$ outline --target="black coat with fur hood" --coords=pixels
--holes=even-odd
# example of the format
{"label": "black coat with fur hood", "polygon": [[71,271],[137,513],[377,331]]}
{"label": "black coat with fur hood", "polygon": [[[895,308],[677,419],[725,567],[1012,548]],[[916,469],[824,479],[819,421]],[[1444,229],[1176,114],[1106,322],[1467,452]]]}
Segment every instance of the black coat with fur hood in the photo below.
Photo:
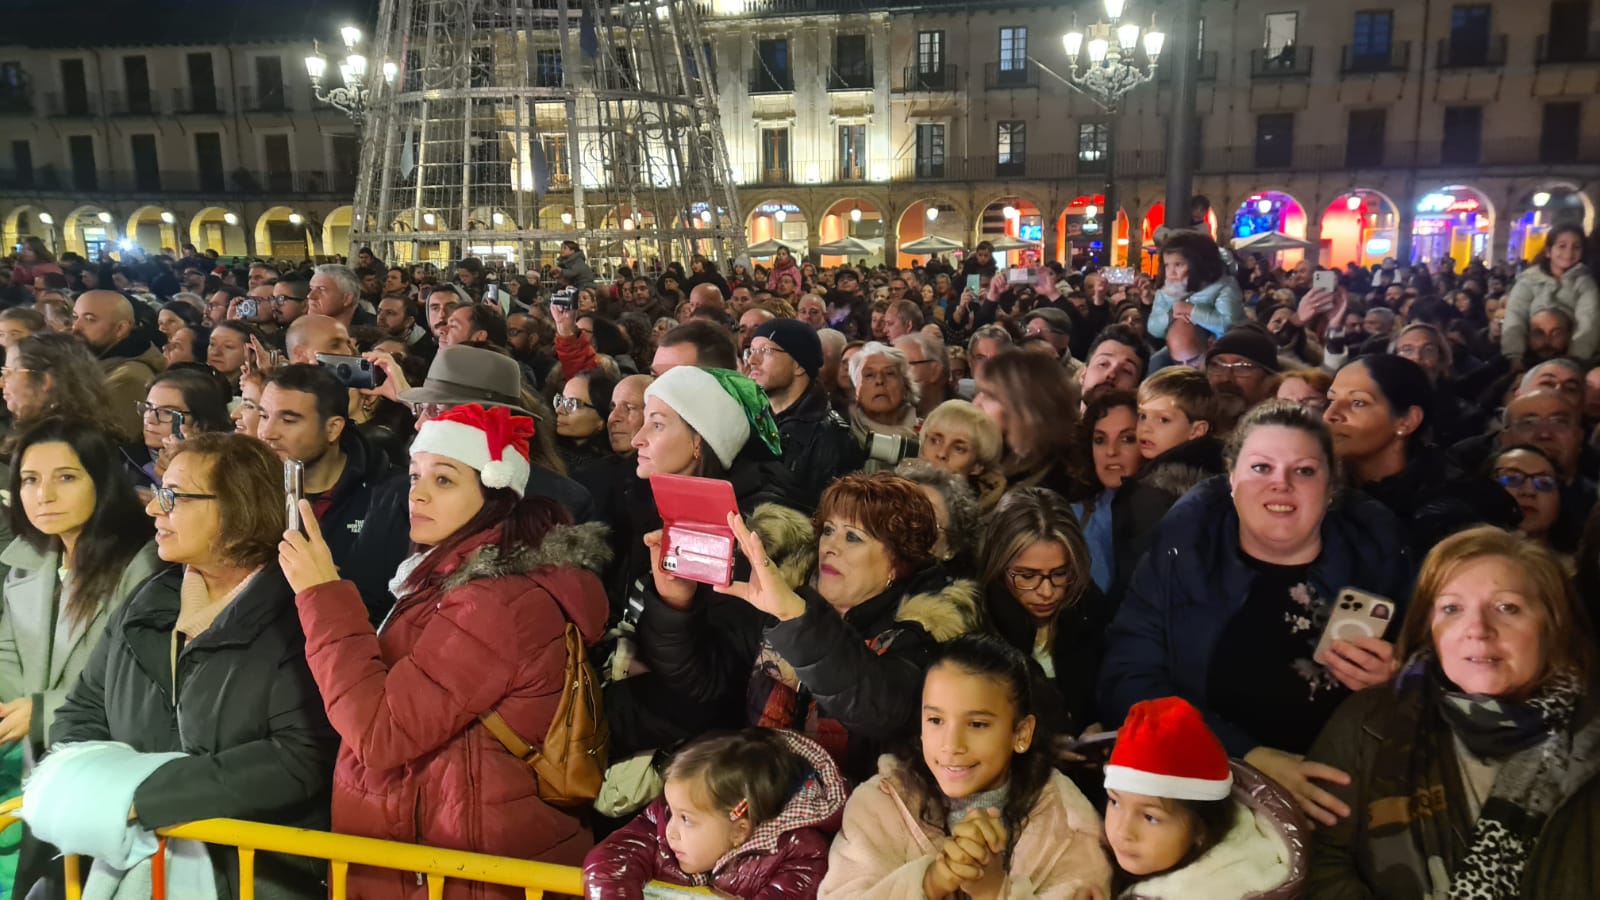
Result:
{"label": "black coat with fur hood", "polygon": [[1110,596],[1113,606],[1120,601],[1139,561],[1154,542],[1157,528],[1169,509],[1189,490],[1203,481],[1224,471],[1221,442],[1209,434],[1172,448],[1145,463],[1137,475],[1123,482],[1112,501],[1113,539],[1116,557]]}
{"label": "black coat with fur hood", "polygon": [[[981,628],[983,616],[978,586],[970,580],[954,578],[938,564],[928,564],[841,616],[807,585],[797,587],[808,609],[796,619],[781,623],[736,598],[702,593],[689,610],[675,610],[651,594],[638,628],[641,651],[656,678],[676,699],[675,712],[690,717],[697,708],[723,721],[795,730],[819,741],[839,763],[847,778],[857,782],[871,775],[885,744],[906,737],[916,725],[923,673],[938,643]],[[792,558],[775,560],[791,583],[803,574]],[[803,520],[793,516],[785,524],[793,547]]]}

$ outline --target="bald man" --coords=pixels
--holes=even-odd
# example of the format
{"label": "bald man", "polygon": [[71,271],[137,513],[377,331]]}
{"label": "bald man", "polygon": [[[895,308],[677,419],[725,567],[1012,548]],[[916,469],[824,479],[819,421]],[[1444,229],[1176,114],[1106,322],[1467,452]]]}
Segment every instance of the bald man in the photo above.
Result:
{"label": "bald man", "polygon": [[320,315],[305,315],[295,320],[287,330],[285,349],[290,363],[317,364],[316,355],[320,353],[349,355],[354,352],[353,344],[344,325],[336,319]]}
{"label": "bald man", "polygon": [[164,367],[163,355],[149,340],[134,330],[135,319],[132,303],[124,294],[108,290],[85,291],[76,300],[72,330],[100,360],[111,405],[110,415],[120,431],[129,437],[143,432],[143,424],[134,406],[145,399],[150,383]]}
{"label": "bald man", "polygon": [[688,299],[691,313],[695,312],[704,307],[709,307],[722,311],[726,310],[725,300],[721,292],[715,284],[707,282],[695,286],[690,292]]}

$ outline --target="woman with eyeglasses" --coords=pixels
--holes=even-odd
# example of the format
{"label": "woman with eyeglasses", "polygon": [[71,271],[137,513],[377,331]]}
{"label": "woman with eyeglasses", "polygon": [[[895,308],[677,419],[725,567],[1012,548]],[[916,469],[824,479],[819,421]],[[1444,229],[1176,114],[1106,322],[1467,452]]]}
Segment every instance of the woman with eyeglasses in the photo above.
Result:
{"label": "woman with eyeglasses", "polygon": [[1055,492],[1040,488],[1020,488],[1007,494],[986,521],[980,552],[979,577],[984,589],[989,620],[1006,641],[1029,656],[1036,679],[1050,686],[1057,697],[1038,706],[1057,716],[1049,731],[1054,734],[1075,735],[1092,723],[1102,721],[1095,707],[1095,684],[1103,651],[1102,636],[1113,612],[1091,578],[1090,553],[1072,507]]}
{"label": "woman with eyeglasses", "polygon": [[1550,533],[1561,514],[1561,479],[1555,464],[1545,452],[1532,445],[1517,445],[1501,451],[1492,462],[1492,476],[1515,502],[1521,513],[1521,522],[1516,528],[1520,534],[1548,546]]}
{"label": "woman with eyeglasses", "polygon": [[92,424],[49,417],[21,436],[10,478],[10,528],[17,536],[0,555],[0,561],[11,570],[5,579],[0,627],[0,725],[0,745],[27,739],[35,758],[42,756],[57,711],[103,637],[107,620],[159,566],[151,525],[122,469],[120,449]]}
{"label": "woman with eyeglasses", "polygon": [[1275,399],[1290,401],[1306,407],[1320,417],[1328,406],[1328,391],[1332,384],[1332,375],[1319,368],[1305,368],[1286,371],[1280,375]]}
{"label": "woman with eyeglasses", "polygon": [[190,364],[161,373],[153,380],[145,399],[136,405],[143,424],[142,438],[150,461],[140,466],[152,484],[159,484],[171,456],[181,441],[200,433],[233,431],[234,427],[228,408],[230,399],[228,385],[221,376],[204,366]]}
{"label": "woman with eyeglasses", "polygon": [[609,442],[604,434],[606,420],[609,415],[615,381],[602,370],[592,369],[567,380],[552,402],[557,421],[557,447],[570,472],[609,453]]}
{"label": "woman with eyeglasses", "polygon": [[1418,558],[1442,538],[1477,523],[1511,527],[1517,520],[1516,510],[1503,490],[1485,478],[1453,474],[1445,457],[1431,442],[1436,393],[1423,368],[1399,355],[1367,355],[1345,365],[1333,379],[1324,416],[1333,438],[1336,455],[1352,484],[1384,504],[1407,525],[1407,537]]}
{"label": "woman with eyeglasses", "polygon": [[[143,584],[111,618],[104,635],[55,717],[52,742],[119,741],[147,754],[176,753],[139,782],[131,809],[108,811],[149,830],[206,818],[233,818],[314,829],[328,828],[333,767],[338,745],[305,657],[305,644],[292,590],[275,561],[286,524],[281,462],[263,442],[237,434],[199,434],[181,444],[146,510],[154,520],[156,551],[167,566]],[[321,897],[324,870],[306,860],[259,854],[254,872],[257,895]],[[238,896],[239,861],[232,849],[211,849],[219,896]]]}

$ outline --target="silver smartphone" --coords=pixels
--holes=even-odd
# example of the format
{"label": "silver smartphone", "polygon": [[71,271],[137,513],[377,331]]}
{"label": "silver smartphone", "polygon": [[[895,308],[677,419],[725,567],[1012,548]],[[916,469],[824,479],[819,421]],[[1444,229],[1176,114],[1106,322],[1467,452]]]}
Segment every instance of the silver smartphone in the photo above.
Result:
{"label": "silver smartphone", "polygon": [[1351,640],[1362,637],[1382,638],[1393,620],[1395,604],[1386,598],[1353,588],[1344,588],[1340,593],[1313,654],[1313,660],[1324,665],[1331,643],[1336,640]]}
{"label": "silver smartphone", "polygon": [[298,502],[304,497],[304,464],[300,461],[291,459],[284,462],[284,488],[287,518],[287,530],[302,530],[303,526]]}

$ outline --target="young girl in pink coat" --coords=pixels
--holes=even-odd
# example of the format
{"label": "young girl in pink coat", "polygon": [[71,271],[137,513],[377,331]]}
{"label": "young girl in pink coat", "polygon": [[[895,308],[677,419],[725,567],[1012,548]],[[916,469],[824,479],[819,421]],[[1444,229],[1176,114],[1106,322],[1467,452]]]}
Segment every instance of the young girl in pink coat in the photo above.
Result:
{"label": "young girl in pink coat", "polygon": [[836,831],[849,789],[833,760],[819,744],[793,732],[755,728],[736,733],[703,738],[688,745],[676,755],[666,772],[664,794],[625,827],[589,852],[583,869],[587,900],[639,900],[651,880],[683,885],[708,886],[726,897],[801,900],[814,897],[828,863],[828,844]]}
{"label": "young girl in pink coat", "polygon": [[962,894],[975,900],[1046,898],[1101,900],[1109,896],[1111,868],[1100,841],[1100,816],[1070,780],[1052,769],[1036,727],[1027,661],[1022,653],[994,636],[968,635],[943,644],[923,683],[920,752],[909,757],[884,756],[879,774],[858,788],[846,806],[842,830],[835,840],[818,898],[952,898]]}

